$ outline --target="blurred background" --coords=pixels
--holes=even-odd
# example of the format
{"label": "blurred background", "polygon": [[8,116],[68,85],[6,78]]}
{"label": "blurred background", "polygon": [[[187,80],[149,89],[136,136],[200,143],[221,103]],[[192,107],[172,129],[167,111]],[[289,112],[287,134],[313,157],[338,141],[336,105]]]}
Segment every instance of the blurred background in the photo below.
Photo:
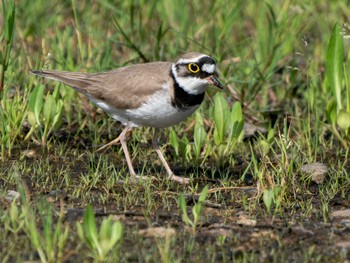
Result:
{"label": "blurred background", "polygon": [[[349,35],[350,1],[286,0],[246,1],[240,0],[193,1],[177,0],[90,1],[2,0],[0,7],[0,174],[2,222],[6,223],[6,231],[2,231],[0,258],[11,260],[54,260],[56,256],[63,262],[71,252],[75,260],[100,259],[83,253],[90,243],[77,238],[74,224],[82,218],[82,210],[89,202],[100,209],[100,215],[118,215],[128,233],[122,246],[129,252],[120,257],[115,249],[112,259],[147,261],[162,256],[163,262],[172,262],[176,259],[202,262],[210,258],[213,262],[238,259],[244,261],[269,262],[283,260],[305,262],[334,260],[338,262],[349,258],[347,243],[336,246],[336,242],[347,236],[341,229],[349,229],[349,224],[332,221],[331,210],[349,207],[350,168],[348,164],[350,135],[350,72]],[[219,78],[225,86],[224,92],[214,88],[208,89],[206,99],[198,111],[186,121],[162,132],[160,140],[167,159],[174,170],[181,175],[191,177],[193,184],[185,189],[160,180],[154,183],[118,185],[119,179],[127,177],[124,157],[118,145],[100,155],[93,150],[115,138],[123,128],[72,89],[61,84],[29,75],[31,69],[47,69],[88,72],[100,72],[132,64],[163,60],[174,62],[179,55],[190,51],[201,52],[211,56],[217,61]],[[160,178],[165,176],[151,148],[152,129],[142,128],[132,132],[129,146],[136,170]],[[178,193],[184,190],[188,207],[195,204],[202,189],[207,189],[209,202],[201,228],[202,235],[196,236],[196,223],[184,220],[184,197],[178,200]],[[65,235],[61,223],[72,226],[66,247],[60,245],[52,254],[37,242],[36,235],[49,244],[49,235],[45,236],[38,222],[50,222],[48,229],[58,229],[57,236]],[[182,233],[170,239],[148,239],[134,228],[145,228],[151,225],[170,225]],[[41,217],[48,205],[36,205],[42,199],[49,200],[49,207],[55,208],[59,229],[50,217]],[[23,221],[24,238],[14,230],[14,223]],[[21,204],[14,202],[10,190],[16,191],[21,198]],[[308,229],[294,228],[299,222]],[[220,232],[209,233],[209,226]],[[226,222],[223,229],[216,222]],[[205,184],[215,189],[202,188]]]}

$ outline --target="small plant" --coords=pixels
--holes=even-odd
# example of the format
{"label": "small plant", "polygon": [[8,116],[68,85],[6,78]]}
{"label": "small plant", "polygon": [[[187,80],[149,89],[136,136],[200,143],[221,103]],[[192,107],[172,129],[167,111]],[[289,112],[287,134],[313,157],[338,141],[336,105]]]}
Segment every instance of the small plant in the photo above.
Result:
{"label": "small plant", "polygon": [[173,148],[174,149],[177,156],[180,156],[181,160],[183,163],[190,162],[191,158],[192,160],[191,151],[191,145],[187,137],[185,135],[183,138],[179,139],[176,133],[172,128],[170,131],[170,144]]}
{"label": "small plant", "polygon": [[24,224],[24,216],[20,207],[16,204],[17,200],[16,198],[11,204],[11,205],[7,215],[7,213],[5,213],[4,218],[4,223],[5,229],[13,233],[14,234],[16,234],[23,228]]}
{"label": "small plant", "polygon": [[214,97],[213,117],[214,123],[214,131],[213,135],[215,144],[217,149],[217,160],[221,165],[225,156],[231,153],[236,146],[238,142],[242,141],[243,135],[243,128],[244,120],[241,106],[239,102],[234,102],[231,111],[223,93],[217,93]]}
{"label": "small plant", "polygon": [[114,222],[110,216],[102,221],[99,231],[98,231],[95,218],[93,209],[91,205],[88,205],[85,212],[83,220],[83,224],[77,222],[77,229],[78,235],[83,242],[88,246],[91,251],[92,255],[91,256],[96,260],[100,262],[104,262],[108,255],[110,251],[121,243],[123,236],[123,225],[118,221]]}
{"label": "small plant", "polygon": [[169,140],[170,144],[174,150],[176,155],[178,156],[179,154],[179,140],[177,135],[173,128],[171,128],[169,134]]}
{"label": "small plant", "polygon": [[[63,262],[65,257],[64,250],[68,237],[69,231],[69,227],[62,224],[63,218],[63,213],[60,213],[58,220],[54,220],[53,212],[54,212],[52,207],[50,207],[48,203],[39,203],[37,209],[40,214],[40,219],[41,225],[39,228],[37,225],[37,220],[35,210],[33,210],[28,202],[24,200],[22,210],[24,221],[24,231],[30,240],[32,245],[36,250],[40,258],[41,262]],[[22,200],[26,199],[22,197]]]}
{"label": "small plant", "polygon": [[281,191],[280,187],[275,187],[272,189],[266,189],[263,193],[263,201],[266,207],[269,214],[271,214],[271,210],[273,205],[274,205],[276,210],[280,207],[280,203],[279,196]]}
{"label": "small plant", "polygon": [[22,124],[26,117],[26,113],[27,105],[26,107],[27,98],[22,95],[18,90],[16,93],[16,95],[11,98],[10,89],[5,89],[0,100],[0,136],[1,152],[0,159],[5,160],[6,156],[11,156],[12,150],[17,138],[20,138],[22,129]]}
{"label": "small plant", "polygon": [[[326,109],[326,114],[328,122],[332,125],[332,129],[334,133],[344,146],[346,147],[347,143],[350,139],[350,54],[348,54],[348,62],[344,64],[344,45],[339,24],[338,23],[334,26],[327,50],[326,63],[326,78],[328,90],[334,94],[334,99],[329,102]],[[337,125],[345,135],[345,141],[343,136],[338,133]],[[346,101],[344,106],[343,97]],[[344,91],[343,85],[345,85],[345,89]]]}
{"label": "small plant", "polygon": [[[0,36],[0,42],[4,49],[0,48],[0,93],[1,93],[4,87],[4,81],[5,73],[7,70],[9,64],[10,58],[10,53],[12,45],[14,35],[15,21],[15,7],[14,0],[9,0],[7,4],[6,5],[5,0],[2,0],[3,18],[3,31],[1,35]],[[2,43],[3,38],[4,39],[4,43]]]}
{"label": "small plant", "polygon": [[27,135],[25,139],[27,139],[39,128],[44,126],[44,130],[40,129],[40,133],[41,143],[44,147],[46,145],[48,137],[51,132],[59,128],[62,122],[63,102],[59,95],[59,91],[57,85],[52,95],[48,94],[44,100],[44,85],[39,85],[35,87],[30,96],[29,103],[28,121],[31,125],[31,128]]}
{"label": "small plant", "polygon": [[205,142],[206,138],[207,135],[203,125],[203,120],[200,114],[201,113],[196,112],[195,116],[196,118],[196,123],[194,128],[194,132],[193,136],[194,140],[194,154],[195,162],[197,162],[200,156],[202,148]]}
{"label": "small plant", "polygon": [[[20,200],[14,199],[9,211],[9,215],[10,219],[5,220],[5,228],[16,235],[20,230],[24,232],[26,236],[30,241],[31,246],[36,250],[41,262],[64,262],[64,251],[69,232],[69,226],[63,224],[63,211],[60,212],[58,217],[56,220],[55,211],[50,204],[45,199],[37,203],[36,207],[32,207],[27,195],[27,187],[21,178],[20,174],[16,167],[14,174],[14,178],[17,186],[17,191],[20,195]],[[15,203],[20,201],[20,206]]]}
{"label": "small plant", "polygon": [[205,200],[207,199],[208,186],[205,186],[200,194],[199,199],[198,197],[198,202],[193,206],[192,211],[193,220],[190,219],[187,213],[187,207],[185,198],[183,193],[180,194],[179,201],[179,207],[182,213],[182,219],[185,224],[192,227],[193,232],[195,232],[201,215],[203,210]]}
{"label": "small plant", "polygon": [[226,134],[229,123],[228,124],[229,107],[223,94],[223,93],[219,92],[221,93],[216,93],[214,97],[213,118],[215,126],[214,133],[214,141],[216,145],[223,145],[226,141]]}

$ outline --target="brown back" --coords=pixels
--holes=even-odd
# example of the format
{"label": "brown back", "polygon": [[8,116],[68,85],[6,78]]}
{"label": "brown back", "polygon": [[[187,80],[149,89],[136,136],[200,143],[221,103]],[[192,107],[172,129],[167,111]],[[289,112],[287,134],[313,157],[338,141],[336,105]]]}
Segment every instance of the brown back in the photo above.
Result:
{"label": "brown back", "polygon": [[115,108],[122,109],[135,108],[141,105],[148,97],[158,90],[162,89],[162,85],[168,82],[171,82],[170,71],[172,63],[168,62],[155,62],[153,63],[139,64],[106,72],[90,74],[91,73],[81,73],[58,71],[32,71],[33,74],[60,81],[61,82],[72,87],[86,96],[91,96],[96,99],[100,100]]}

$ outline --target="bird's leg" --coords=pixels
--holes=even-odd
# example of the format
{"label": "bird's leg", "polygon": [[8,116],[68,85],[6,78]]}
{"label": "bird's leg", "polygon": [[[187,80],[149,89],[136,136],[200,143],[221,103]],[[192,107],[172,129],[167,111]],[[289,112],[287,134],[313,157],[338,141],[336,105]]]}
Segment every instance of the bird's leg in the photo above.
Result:
{"label": "bird's leg", "polygon": [[174,174],[170,168],[163,155],[159,147],[158,142],[158,134],[159,130],[160,129],[156,128],[155,129],[153,140],[153,146],[157,153],[161,161],[167,172],[169,179],[183,184],[188,184],[189,182],[189,178],[185,178],[174,175]]}
{"label": "bird's leg", "polygon": [[120,141],[120,139],[121,133],[117,138],[108,143],[96,150],[98,152],[115,144]]}
{"label": "bird's leg", "polygon": [[132,164],[131,160],[127,146],[127,133],[131,131],[133,129],[132,128],[129,122],[117,138],[103,146],[96,150],[99,151],[100,151],[115,144],[120,141],[123,151],[125,158],[126,159],[129,171],[133,179],[145,178],[144,179],[149,178],[147,177],[139,176],[136,174]]}
{"label": "bird's leg", "polygon": [[132,129],[131,125],[129,124],[127,124],[127,125],[122,132],[115,141],[118,139],[119,139],[126,159],[129,170],[130,173],[132,177],[136,177],[137,176],[134,170],[131,160],[128,150],[126,142],[126,136],[127,132],[131,131]]}
{"label": "bird's leg", "polygon": [[130,174],[132,179],[149,179],[149,177],[140,176],[136,174],[132,164],[128,149],[127,147],[126,138],[127,133],[132,130],[132,128],[130,124],[129,122],[117,139],[119,138],[119,140],[121,144],[129,170]]}

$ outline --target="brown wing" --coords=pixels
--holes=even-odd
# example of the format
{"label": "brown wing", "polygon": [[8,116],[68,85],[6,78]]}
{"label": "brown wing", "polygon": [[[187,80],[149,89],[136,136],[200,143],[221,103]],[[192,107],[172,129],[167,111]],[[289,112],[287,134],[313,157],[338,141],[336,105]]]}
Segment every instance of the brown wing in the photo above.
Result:
{"label": "brown wing", "polygon": [[53,79],[61,82],[72,87],[86,96],[92,96],[92,97],[105,102],[115,108],[122,109],[131,108],[135,108],[142,104],[146,98],[158,90],[162,89],[163,84],[172,80],[169,73],[172,65],[170,62],[155,62],[153,63],[139,64],[106,72],[90,74],[88,73],[82,73],[55,71],[32,71],[31,73],[40,76]]}

